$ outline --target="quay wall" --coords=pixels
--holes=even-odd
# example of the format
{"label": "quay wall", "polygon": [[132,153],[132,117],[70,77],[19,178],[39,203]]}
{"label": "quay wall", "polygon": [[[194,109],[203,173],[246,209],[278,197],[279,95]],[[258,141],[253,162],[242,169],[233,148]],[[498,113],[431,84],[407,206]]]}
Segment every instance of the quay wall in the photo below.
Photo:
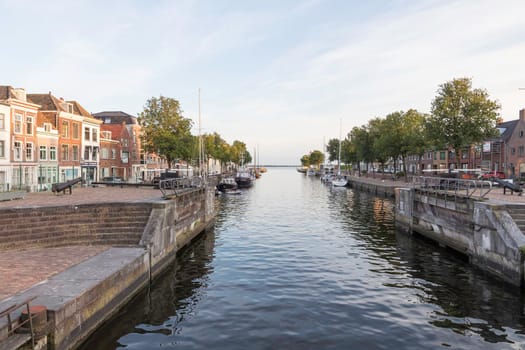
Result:
{"label": "quay wall", "polygon": [[[52,247],[70,245],[101,244],[114,246],[101,254],[52,277],[48,280],[10,298],[8,306],[26,299],[31,296],[37,296],[33,304],[46,305],[52,331],[48,337],[48,349],[67,350],[76,348],[97,328],[126,304],[137,292],[143,288],[169,264],[175,259],[178,250],[189,243],[215,221],[215,192],[212,186],[206,188],[185,189],[162,200],[149,201],[142,203],[118,203],[79,205],[72,207],[37,208],[0,210],[0,249],[17,249],[29,245],[37,247]],[[0,341],[7,334],[5,321],[0,319]],[[9,224],[9,216],[13,222],[19,224]],[[5,306],[0,302],[1,310]],[[2,224],[9,225],[5,229]]]}
{"label": "quay wall", "polygon": [[424,195],[412,188],[395,188],[396,207],[396,225],[404,231],[411,234],[415,232],[432,239],[443,245],[451,248],[468,256],[471,263],[475,266],[514,285],[520,286],[524,284],[525,236],[516,223],[510,212],[509,206],[500,204],[494,204],[489,201],[481,201],[461,196],[452,201],[446,197]]}
{"label": "quay wall", "polygon": [[366,180],[361,180],[357,177],[351,177],[348,183],[348,186],[354,189],[365,192],[377,195],[380,195],[388,197],[395,197],[395,186],[394,186],[386,182],[378,183],[367,182]]}

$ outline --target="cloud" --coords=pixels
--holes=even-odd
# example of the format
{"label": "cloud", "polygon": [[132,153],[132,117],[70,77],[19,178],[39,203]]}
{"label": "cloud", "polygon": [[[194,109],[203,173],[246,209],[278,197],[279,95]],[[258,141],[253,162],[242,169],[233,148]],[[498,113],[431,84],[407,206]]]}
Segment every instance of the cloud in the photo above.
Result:
{"label": "cloud", "polygon": [[0,4],[5,27],[17,28],[16,35],[6,37],[5,46],[17,54],[0,55],[0,64],[8,68],[3,76],[8,84],[24,87],[31,92],[51,91],[63,97],[77,99],[89,110],[118,109],[133,113],[139,112],[147,98],[161,94],[179,99],[188,117],[197,118],[197,89],[202,88],[204,130],[217,132],[230,141],[243,140],[251,147],[257,143],[263,150],[260,160],[271,164],[272,159],[296,163],[301,156],[322,144],[322,140],[338,137],[340,117],[347,130],[394,111],[412,108],[427,112],[440,84],[457,77],[472,77],[474,86],[488,89],[491,97],[501,101],[504,119],[515,119],[525,99],[525,92],[517,90],[525,85],[519,74],[524,56],[522,18],[525,2],[511,0],[499,3],[490,0],[467,1],[394,1],[386,3],[317,0],[289,2],[272,1],[231,3],[220,1],[163,1],[151,2],[52,1],[47,3],[3,0]]}

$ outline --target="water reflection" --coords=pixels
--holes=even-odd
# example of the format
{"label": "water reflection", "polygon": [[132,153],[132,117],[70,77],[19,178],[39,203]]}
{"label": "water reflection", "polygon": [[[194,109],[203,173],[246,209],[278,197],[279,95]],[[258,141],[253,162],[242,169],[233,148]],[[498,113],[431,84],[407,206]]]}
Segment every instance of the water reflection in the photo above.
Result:
{"label": "water reflection", "polygon": [[488,277],[468,264],[465,258],[419,237],[402,234],[395,230],[393,200],[345,189],[327,187],[314,178],[302,177],[292,169],[271,169],[254,187],[237,196],[218,198],[220,209],[214,231],[205,235],[177,258],[176,263],[147,291],[140,295],[89,341],[82,349],[112,349],[123,347],[130,349],[182,348],[187,349],[268,349],[272,348],[295,349],[313,348],[332,349],[413,349],[450,347],[456,349],[520,349],[525,342],[524,294],[514,288]]}
{"label": "water reflection", "polygon": [[[148,337],[143,338],[145,334],[155,334],[162,335],[168,339],[181,332],[183,321],[192,316],[194,307],[198,304],[208,284],[208,277],[212,269],[210,262],[213,258],[213,252],[215,244],[215,230],[209,230],[194,241],[192,245],[179,253],[174,263],[159,278],[155,279],[151,287],[144,290],[140,293],[122,310],[117,314],[103,327],[91,336],[89,340],[80,347],[81,350],[104,349],[115,349],[121,347],[143,349],[148,349],[151,343]],[[165,345],[169,343],[177,343],[168,341]]]}

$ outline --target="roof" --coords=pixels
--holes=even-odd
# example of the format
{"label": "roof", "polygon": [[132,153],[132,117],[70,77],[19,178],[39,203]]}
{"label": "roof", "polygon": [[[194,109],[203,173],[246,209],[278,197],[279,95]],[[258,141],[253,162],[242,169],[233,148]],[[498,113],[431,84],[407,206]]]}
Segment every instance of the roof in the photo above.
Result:
{"label": "roof", "polygon": [[45,94],[28,94],[27,97],[28,100],[36,104],[41,105],[41,110],[46,111],[69,112],[65,104],[69,104],[73,106],[73,114],[74,114],[89,118],[93,118],[91,114],[83,107],[76,101],[66,101],[61,98],[57,98],[50,93]]}
{"label": "roof", "polygon": [[82,106],[76,101],[65,101],[68,103],[72,104],[74,109],[75,114],[78,114],[85,117],[93,118],[93,116]]}
{"label": "roof", "polygon": [[138,124],[137,119],[135,116],[126,113],[121,111],[105,111],[103,112],[95,113],[91,115],[107,124],[120,124],[124,123],[127,125],[134,124]]}
{"label": "roof", "polygon": [[28,94],[27,99],[33,103],[41,105],[41,110],[46,111],[66,111],[64,107],[62,106],[61,102],[64,102],[54,96],[50,93],[45,94]]}
{"label": "roof", "polygon": [[496,128],[500,131],[500,135],[494,139],[506,141],[510,139],[519,120],[513,120],[511,121],[503,122],[497,125]]}

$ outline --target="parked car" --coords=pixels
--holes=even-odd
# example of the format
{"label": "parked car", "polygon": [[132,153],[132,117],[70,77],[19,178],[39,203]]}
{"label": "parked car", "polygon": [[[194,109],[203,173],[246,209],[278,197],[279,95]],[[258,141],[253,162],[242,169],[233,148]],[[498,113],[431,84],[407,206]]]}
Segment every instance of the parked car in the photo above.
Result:
{"label": "parked car", "polygon": [[489,180],[493,178],[505,179],[506,177],[505,173],[500,171],[494,171],[492,172],[488,172],[481,175],[481,179],[485,180]]}
{"label": "parked car", "polygon": [[105,177],[103,178],[103,182],[114,183],[123,183],[124,181],[125,180],[121,177],[116,176],[114,177]]}

